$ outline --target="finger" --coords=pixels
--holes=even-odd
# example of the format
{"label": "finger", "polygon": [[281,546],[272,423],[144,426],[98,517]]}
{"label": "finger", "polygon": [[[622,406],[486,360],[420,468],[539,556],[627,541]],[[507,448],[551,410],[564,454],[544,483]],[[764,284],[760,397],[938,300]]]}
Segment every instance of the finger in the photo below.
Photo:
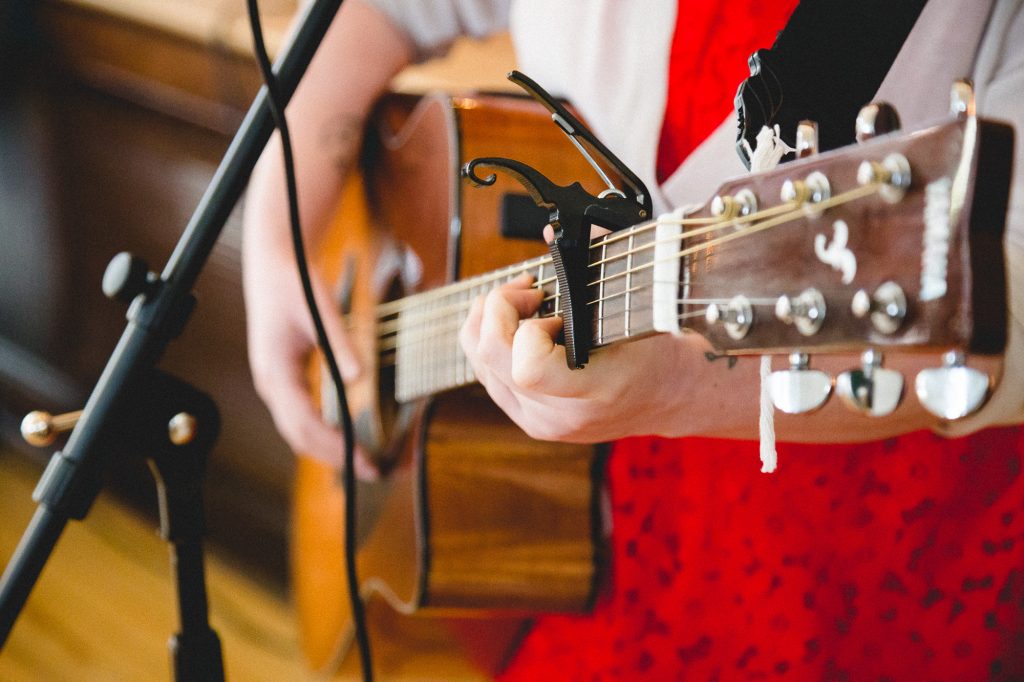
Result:
{"label": "finger", "polygon": [[511,378],[517,387],[534,395],[539,394],[557,397],[580,397],[592,389],[594,373],[587,370],[570,370],[566,363],[565,347],[554,343],[562,329],[562,317],[553,317],[524,321],[513,338],[509,370]]}
{"label": "finger", "polygon": [[482,359],[478,350],[480,343],[481,328],[484,314],[485,297],[479,296],[471,305],[469,313],[460,331],[459,340],[462,348],[472,368],[477,381],[483,386],[496,404],[514,419],[523,413],[518,400],[509,388]]}
{"label": "finger", "polygon": [[[591,239],[606,235],[611,233],[611,231],[605,228],[600,227],[596,225],[591,225]],[[544,227],[542,232],[544,240],[548,243],[551,243],[554,239],[554,228],[549,224]]]}
{"label": "finger", "polygon": [[484,296],[478,296],[472,302],[466,319],[460,329],[459,336],[460,346],[472,369],[476,380],[486,388],[491,381],[491,372],[482,361],[478,352],[480,341],[480,332],[483,320]]}
{"label": "finger", "polygon": [[472,302],[466,319],[463,323],[459,333],[459,339],[460,345],[464,353],[472,364],[475,360],[476,354],[476,350],[479,344],[480,329],[482,321],[484,296],[478,296]]}
{"label": "finger", "polygon": [[[342,431],[326,422],[310,397],[309,389],[304,382],[282,378],[277,379],[274,395],[267,403],[277,429],[293,452],[307,456],[341,470],[344,464],[344,443]],[[357,446],[355,456],[355,471],[360,480],[377,480],[379,472],[361,448]]]}
{"label": "finger", "polygon": [[503,286],[490,292],[484,301],[478,342],[476,352],[479,359],[506,384],[511,384],[510,370],[512,341],[522,318],[532,314],[538,305],[542,292],[532,289],[514,288],[510,286]]}

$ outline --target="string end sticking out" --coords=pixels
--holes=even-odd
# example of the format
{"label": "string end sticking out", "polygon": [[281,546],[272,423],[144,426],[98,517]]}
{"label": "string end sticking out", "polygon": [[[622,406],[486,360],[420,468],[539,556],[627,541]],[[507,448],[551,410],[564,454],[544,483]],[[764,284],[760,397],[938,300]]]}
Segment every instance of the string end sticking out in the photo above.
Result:
{"label": "string end sticking out", "polygon": [[748,142],[744,139],[742,143],[751,161],[750,170],[756,173],[770,170],[776,167],[786,154],[797,151],[782,139],[779,124],[772,127],[763,126],[756,137],[756,149],[751,149]]}

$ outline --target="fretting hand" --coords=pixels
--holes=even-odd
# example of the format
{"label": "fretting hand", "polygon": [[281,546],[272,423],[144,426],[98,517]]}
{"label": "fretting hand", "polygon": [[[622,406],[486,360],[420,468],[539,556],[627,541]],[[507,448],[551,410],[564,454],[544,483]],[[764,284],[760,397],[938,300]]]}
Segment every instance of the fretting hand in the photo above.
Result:
{"label": "fretting hand", "polygon": [[593,355],[585,369],[570,371],[566,365],[565,348],[555,343],[562,325],[562,317],[534,318],[544,294],[532,286],[531,277],[523,275],[476,300],[461,331],[459,340],[478,378],[493,399],[528,435],[537,439],[576,442],[599,442],[636,434],[671,434],[679,428],[679,415],[692,391],[686,388],[698,384],[708,364],[704,358],[705,342],[698,335],[658,335],[636,342],[608,347]]}

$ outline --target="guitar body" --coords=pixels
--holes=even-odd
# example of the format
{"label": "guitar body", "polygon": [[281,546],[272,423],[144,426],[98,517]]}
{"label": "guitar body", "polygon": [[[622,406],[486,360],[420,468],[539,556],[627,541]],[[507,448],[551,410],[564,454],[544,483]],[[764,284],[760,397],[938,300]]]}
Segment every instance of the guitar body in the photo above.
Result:
{"label": "guitar body", "polygon": [[[401,406],[394,402],[393,354],[382,348],[376,310],[378,304],[546,253],[539,231],[544,221],[532,223],[531,238],[502,236],[502,201],[522,202],[522,190],[499,178],[499,190],[476,191],[458,179],[462,162],[477,156],[511,156],[534,165],[564,183],[594,175],[540,108],[528,100],[508,97],[451,98],[438,95],[420,100],[396,96],[382,102],[368,136],[363,173],[349,184],[331,243],[321,250],[321,267],[338,274],[351,332],[364,355],[365,376],[348,390],[362,448],[386,470],[380,481],[358,484],[358,567],[377,675],[383,679],[489,679],[508,661],[534,612],[585,612],[595,598],[601,566],[601,453],[591,446],[542,443],[529,439],[491,403],[480,387],[461,388]],[[303,651],[312,670],[354,678],[359,672],[343,569],[343,494],[338,473],[308,457],[298,457],[292,549],[293,581]]]}

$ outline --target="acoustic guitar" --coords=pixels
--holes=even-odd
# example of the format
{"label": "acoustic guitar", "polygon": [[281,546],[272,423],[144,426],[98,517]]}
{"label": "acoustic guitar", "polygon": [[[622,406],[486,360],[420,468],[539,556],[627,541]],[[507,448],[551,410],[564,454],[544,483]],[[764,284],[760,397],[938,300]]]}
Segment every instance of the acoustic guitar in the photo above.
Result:
{"label": "acoustic guitar", "polygon": [[[368,133],[362,175],[348,186],[333,240],[322,252],[322,266],[338,275],[340,304],[370,373],[348,389],[361,445],[385,473],[379,481],[358,484],[358,568],[378,674],[382,679],[489,680],[509,660],[533,613],[583,612],[592,606],[606,571],[602,447],[532,442],[497,410],[478,386],[458,345],[457,334],[472,299],[526,271],[547,294],[540,315],[561,314],[559,291],[541,233],[547,214],[534,208],[521,187],[500,175],[494,187],[476,190],[459,180],[459,167],[477,156],[506,156],[528,163],[562,185],[579,180],[596,194],[603,186],[551,122],[546,111],[528,99],[496,96],[438,97],[384,99]],[[1005,344],[1005,288],[1001,249],[1013,136],[1007,126],[963,115],[913,134],[892,134],[727,182],[700,208],[681,219],[643,224],[594,240],[590,248],[593,350],[657,333],[691,330],[705,335],[722,354],[817,353],[891,349],[999,353]],[[303,652],[313,671],[346,678],[359,674],[343,571],[343,500],[338,473],[308,457],[298,458],[292,552],[294,587]]]}

